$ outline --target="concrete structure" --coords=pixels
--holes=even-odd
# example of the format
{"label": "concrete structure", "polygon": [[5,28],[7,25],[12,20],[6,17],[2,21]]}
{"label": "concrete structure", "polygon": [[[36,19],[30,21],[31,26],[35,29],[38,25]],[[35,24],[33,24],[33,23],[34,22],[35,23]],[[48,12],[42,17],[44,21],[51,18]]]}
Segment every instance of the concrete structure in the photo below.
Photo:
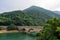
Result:
{"label": "concrete structure", "polygon": [[42,29],[44,28],[41,26],[17,26],[20,32],[22,29],[25,29],[25,32],[38,32]]}
{"label": "concrete structure", "polygon": [[[38,32],[44,28],[41,26],[17,26],[19,32],[24,32],[22,31],[27,32]],[[6,30],[8,26],[3,26],[4,28],[4,30]]]}

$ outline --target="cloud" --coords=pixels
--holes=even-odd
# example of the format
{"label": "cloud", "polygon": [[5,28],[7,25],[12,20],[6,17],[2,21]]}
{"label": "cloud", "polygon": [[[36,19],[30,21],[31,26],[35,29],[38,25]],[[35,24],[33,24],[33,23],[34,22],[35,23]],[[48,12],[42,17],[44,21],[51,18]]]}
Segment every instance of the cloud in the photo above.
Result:
{"label": "cloud", "polygon": [[42,7],[46,9],[53,10],[59,10],[60,8],[60,0],[0,0],[0,12],[10,11],[15,10],[22,10],[31,6],[34,5]]}
{"label": "cloud", "polygon": [[54,8],[60,7],[60,0],[43,0],[37,1],[38,0],[34,1],[33,0],[34,5],[40,6],[47,9],[54,10],[56,9]]}
{"label": "cloud", "polygon": [[15,10],[22,10],[26,8],[31,6],[32,4],[30,1],[26,0],[0,0],[0,10],[1,8],[0,12],[10,11]]}

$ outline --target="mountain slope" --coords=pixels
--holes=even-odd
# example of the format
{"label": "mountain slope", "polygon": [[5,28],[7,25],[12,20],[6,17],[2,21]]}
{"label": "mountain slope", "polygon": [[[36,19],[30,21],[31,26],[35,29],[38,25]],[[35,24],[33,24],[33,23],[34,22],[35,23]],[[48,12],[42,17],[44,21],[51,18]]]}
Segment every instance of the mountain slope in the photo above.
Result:
{"label": "mountain slope", "polygon": [[31,7],[26,9],[22,11],[18,10],[17,11],[7,12],[0,14],[0,25],[6,25],[13,24],[21,26],[44,26],[44,25],[48,19],[53,18],[53,17],[60,18],[60,15],[54,13],[54,12],[44,9],[40,7],[34,6]]}
{"label": "mountain slope", "polygon": [[40,23],[37,25],[44,25],[47,20],[53,17],[55,17],[60,18],[60,16],[59,15],[54,13],[54,12],[44,9],[40,7],[34,6],[32,6],[24,10],[23,11],[29,15],[33,20],[34,18],[35,23]]}
{"label": "mountain slope", "polygon": [[31,18],[25,13],[21,11],[14,11],[10,12],[7,12],[0,14],[0,25],[6,25],[13,24],[23,26],[30,26],[28,25],[32,26],[31,25],[33,26],[34,25],[33,20],[32,18]]}
{"label": "mountain slope", "polygon": [[60,11],[55,11],[53,12],[60,15]]}

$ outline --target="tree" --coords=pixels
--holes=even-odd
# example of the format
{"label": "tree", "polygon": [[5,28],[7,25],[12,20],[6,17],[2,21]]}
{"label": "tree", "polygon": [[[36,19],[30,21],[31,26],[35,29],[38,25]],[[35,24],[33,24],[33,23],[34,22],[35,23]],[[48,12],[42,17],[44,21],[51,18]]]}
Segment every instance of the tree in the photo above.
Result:
{"label": "tree", "polygon": [[59,24],[59,20],[58,22],[59,19],[54,18],[49,20],[48,20],[43,29],[44,30],[39,31],[41,32],[37,34],[37,40],[57,40],[57,36],[55,36],[58,24]]}
{"label": "tree", "polygon": [[16,30],[17,29],[16,25],[12,24],[10,24],[7,28],[7,30]]}
{"label": "tree", "polygon": [[0,30],[3,30],[5,28],[2,26],[0,26]]}

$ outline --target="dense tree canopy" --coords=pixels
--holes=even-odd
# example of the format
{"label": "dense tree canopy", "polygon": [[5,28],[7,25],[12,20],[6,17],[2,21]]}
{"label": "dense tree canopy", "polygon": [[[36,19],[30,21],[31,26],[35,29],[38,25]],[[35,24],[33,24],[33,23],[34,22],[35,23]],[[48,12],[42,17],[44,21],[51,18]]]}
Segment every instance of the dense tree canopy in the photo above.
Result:
{"label": "dense tree canopy", "polygon": [[32,6],[28,8],[23,11],[27,14],[28,14],[28,16],[32,18],[35,22],[33,23],[36,23],[38,25],[44,26],[47,20],[53,18],[51,17],[55,17],[60,18],[60,15],[57,14],[49,10],[43,9],[45,8],[34,6]]}
{"label": "dense tree canopy", "polygon": [[26,9],[22,11],[20,10],[8,12],[3,12],[5,13],[0,14],[0,25],[10,25],[12,23],[16,25],[23,26],[44,26],[47,20],[53,18],[51,17],[55,17],[60,18],[60,15],[56,14],[53,12],[40,7],[33,6],[31,7]]}
{"label": "dense tree canopy", "polygon": [[7,28],[7,30],[17,30],[17,29],[16,25],[12,24],[10,24]]}
{"label": "dense tree canopy", "polygon": [[[53,18],[53,19],[48,20],[43,29],[44,30],[39,31],[41,32],[37,34],[37,40],[56,40],[60,39],[59,36],[60,38],[60,19]],[[59,27],[59,28],[58,29],[58,27]]]}
{"label": "dense tree canopy", "polygon": [[11,12],[8,12],[0,14],[0,25],[8,25],[13,24],[23,26],[31,26],[36,25],[34,22],[34,20],[28,16],[28,15],[21,11],[15,11]]}

